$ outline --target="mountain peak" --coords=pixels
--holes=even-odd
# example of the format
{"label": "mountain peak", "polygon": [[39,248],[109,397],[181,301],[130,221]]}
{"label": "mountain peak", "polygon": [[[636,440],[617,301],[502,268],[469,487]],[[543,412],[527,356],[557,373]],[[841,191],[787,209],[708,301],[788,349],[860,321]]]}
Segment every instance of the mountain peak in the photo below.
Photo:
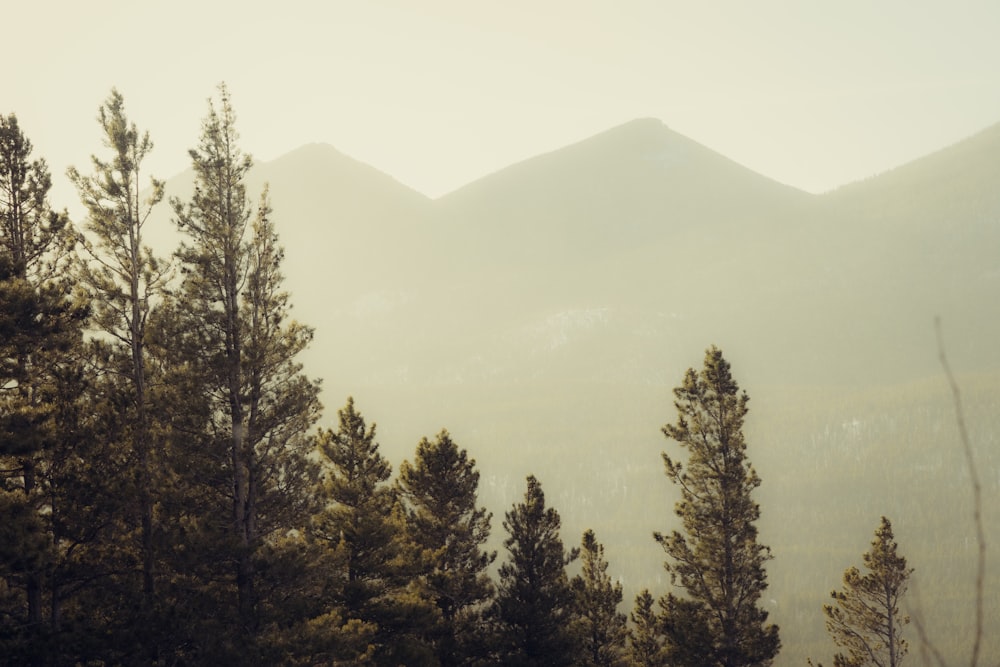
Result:
{"label": "mountain peak", "polygon": [[671,129],[661,119],[646,117],[632,120],[567,146],[528,159],[477,180],[441,199],[454,202],[470,198],[489,197],[498,201],[530,202],[549,199],[563,199],[571,194],[578,200],[605,199],[610,192],[631,193],[633,197],[643,192],[656,199],[670,198],[709,202],[727,197],[744,198],[802,197],[804,193],[761,175]]}

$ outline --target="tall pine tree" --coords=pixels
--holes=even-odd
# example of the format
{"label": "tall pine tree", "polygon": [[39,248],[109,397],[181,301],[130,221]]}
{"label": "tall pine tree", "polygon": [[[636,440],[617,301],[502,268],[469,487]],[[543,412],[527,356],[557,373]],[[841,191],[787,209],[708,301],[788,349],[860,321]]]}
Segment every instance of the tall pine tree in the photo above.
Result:
{"label": "tall pine tree", "polygon": [[740,390],[721,351],[713,346],[706,353],[702,371],[687,370],[682,385],[674,390],[678,421],[663,427],[663,433],[689,452],[686,466],[663,453],[667,478],[680,488],[681,498],[674,511],[682,522],[684,532],[674,531],[668,535],[654,533],[669,559],[664,564],[673,582],[685,591],[682,598],[671,593],[662,601],[667,655],[677,664],[716,665],[720,667],[769,666],[780,648],[777,626],[767,623],[768,612],[756,605],[767,584],[764,566],[771,556],[769,548],[758,543],[755,523],[761,513],[751,494],[761,481],[746,456],[746,444],[742,430],[749,397]]}
{"label": "tall pine tree", "polygon": [[[189,408],[205,411],[186,427],[195,426],[211,460],[215,461],[216,471],[205,470],[203,478],[229,506],[214,511],[228,513],[227,544],[220,545],[235,585],[235,617],[241,639],[233,645],[250,652],[260,627],[257,570],[266,543],[290,530],[303,527],[310,509],[308,500],[313,478],[308,453],[312,443],[307,434],[319,415],[318,384],[305,376],[297,357],[311,341],[312,330],[290,318],[290,298],[283,290],[280,268],[283,256],[274,228],[266,187],[256,207],[250,205],[245,180],[253,160],[239,148],[235,114],[227,88],[222,85],[218,103],[211,102],[197,149],[190,150],[196,183],[191,201],[171,200],[178,226],[186,238],[177,252],[184,278],[177,299],[168,305],[160,321],[159,343],[173,366],[185,374],[177,378],[196,397]],[[191,462],[177,458],[177,465],[190,466]]]}
{"label": "tall pine tree", "polygon": [[97,115],[104,144],[111,154],[107,160],[92,156],[94,175],[85,177],[73,168],[68,173],[89,213],[85,228],[90,236],[82,243],[89,259],[81,264],[81,278],[95,299],[94,325],[110,336],[112,372],[126,379],[128,384],[125,421],[128,425],[129,444],[135,469],[131,476],[137,506],[131,514],[138,518],[144,607],[148,610],[152,607],[154,590],[154,501],[152,428],[150,422],[149,362],[146,344],[146,327],[152,305],[162,297],[167,277],[167,267],[144,243],[144,228],[153,208],[163,198],[163,184],[151,177],[149,195],[142,195],[141,165],[154,146],[147,133],[141,133],[126,115],[123,96],[114,88]]}

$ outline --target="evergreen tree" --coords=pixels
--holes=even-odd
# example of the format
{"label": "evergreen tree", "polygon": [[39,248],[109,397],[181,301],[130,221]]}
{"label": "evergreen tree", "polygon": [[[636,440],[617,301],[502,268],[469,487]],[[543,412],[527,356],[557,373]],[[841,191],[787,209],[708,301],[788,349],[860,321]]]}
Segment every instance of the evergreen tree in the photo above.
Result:
{"label": "evergreen tree", "polygon": [[345,407],[338,411],[339,426],[337,431],[327,430],[320,432],[317,445],[326,473],[319,493],[324,506],[311,522],[310,533],[313,539],[327,546],[331,553],[327,559],[334,570],[326,574],[330,585],[331,613],[372,633],[373,659],[378,664],[428,664],[431,651],[420,639],[430,622],[428,605],[407,585],[419,552],[407,541],[396,489],[390,482],[392,467],[381,454],[375,437],[376,425],[367,426],[350,397]]}
{"label": "evergreen tree", "polygon": [[644,589],[636,597],[633,610],[630,615],[632,625],[628,632],[629,644],[629,664],[633,667],[663,667],[665,663],[663,647],[663,634],[660,627],[660,619],[654,607],[655,600],[648,590]]}
{"label": "evergreen tree", "polygon": [[842,590],[830,592],[835,604],[823,606],[827,629],[837,645],[847,652],[834,656],[834,667],[860,667],[870,665],[881,667],[898,667],[907,653],[907,644],[902,635],[902,629],[910,620],[899,612],[899,603],[907,588],[913,569],[907,567],[906,558],[898,554],[890,520],[883,516],[870,549],[862,557],[867,573],[863,575],[856,567],[850,567],[844,573]]}
{"label": "evergreen tree", "polygon": [[32,276],[36,282],[57,277],[65,257],[65,250],[73,244],[66,213],[54,211],[48,201],[48,194],[51,187],[51,176],[44,158],[31,160],[32,144],[22,131],[15,115],[0,116],[0,245],[9,262],[9,270],[17,277]]}
{"label": "evergreen tree", "polygon": [[434,632],[438,659],[444,667],[466,664],[476,655],[484,604],[492,598],[493,586],[487,571],[497,554],[482,549],[489,536],[491,515],[483,508],[476,506],[479,477],[474,461],[453,442],[447,431],[441,431],[433,443],[423,438],[418,445],[414,464],[404,461],[399,473],[399,486],[407,507],[407,524],[412,540],[422,551],[420,572],[433,602],[441,613],[441,626]]}
{"label": "evergreen tree", "polygon": [[685,535],[675,530],[669,535],[653,534],[669,558],[665,565],[673,582],[685,590],[686,598],[670,594],[662,602],[668,655],[675,663],[686,664],[693,658],[698,664],[725,667],[770,665],[780,646],[777,626],[766,623],[768,614],[756,604],[767,584],[764,563],[771,558],[769,548],[758,543],[755,523],[761,513],[750,494],[761,482],[747,458],[742,426],[750,397],[740,391],[720,350],[714,346],[706,352],[703,371],[687,370],[682,385],[674,390],[678,421],[663,428],[663,433],[689,452],[687,466],[663,454],[667,478],[680,487],[681,499],[674,510],[682,522]]}
{"label": "evergreen tree", "polygon": [[[289,318],[290,303],[280,270],[284,254],[277,242],[266,187],[255,209],[249,202],[244,181],[253,161],[239,149],[234,113],[226,87],[220,85],[220,102],[210,104],[198,147],[190,151],[196,182],[191,202],[171,201],[178,226],[186,237],[177,253],[184,277],[178,297],[166,304],[158,321],[157,346],[174,368],[174,379],[188,396],[178,398],[188,415],[172,415],[173,444],[178,447],[197,445],[192,458],[173,456],[176,467],[202,466],[198,479],[212,488],[201,510],[192,517],[192,526],[204,541],[205,575],[213,579],[215,563],[229,564],[236,595],[235,616],[239,638],[231,641],[236,650],[251,656],[260,626],[257,567],[269,541],[304,525],[312,506],[309,490],[314,482],[307,435],[319,414],[318,385],[304,376],[296,357],[310,343],[313,330]],[[220,500],[228,505],[228,511],[214,504]]]}
{"label": "evergreen tree", "polygon": [[[45,633],[52,630],[51,613],[47,625],[43,619],[46,576],[57,556],[52,529],[57,510],[52,504],[50,479],[53,452],[59,441],[55,406],[50,402],[62,367],[71,362],[81,339],[81,326],[87,315],[87,304],[76,296],[65,274],[72,257],[73,235],[65,214],[53,211],[47,199],[52,180],[44,159],[31,160],[32,145],[20,129],[15,115],[0,116],[0,306],[3,310],[0,319],[0,503],[10,520],[4,530],[14,538],[3,551],[0,572],[12,593],[10,607],[0,612],[12,620],[13,632],[7,637],[18,646],[45,647]],[[38,657],[30,647],[24,656]]]}
{"label": "evergreen tree", "polygon": [[68,173],[89,213],[85,227],[92,237],[82,243],[90,260],[81,264],[81,277],[95,299],[94,323],[112,342],[111,371],[127,379],[129,400],[125,401],[131,454],[136,468],[131,476],[137,505],[131,514],[137,518],[139,526],[143,600],[147,610],[152,607],[154,587],[153,521],[154,493],[149,394],[149,363],[146,345],[146,327],[152,304],[162,296],[168,269],[143,243],[144,226],[153,208],[163,198],[163,183],[150,178],[151,192],[145,198],[141,193],[141,165],[153,147],[148,133],[140,133],[127,117],[122,95],[114,88],[97,115],[104,144],[111,154],[108,161],[92,156],[94,175],[85,177],[72,167]]}
{"label": "evergreen tree", "polygon": [[624,667],[627,631],[626,627],[627,617],[617,610],[622,598],[622,587],[620,583],[613,583],[607,572],[608,564],[604,557],[604,546],[596,540],[593,530],[587,530],[583,535],[580,549],[582,569],[581,574],[574,577],[571,583],[576,599],[576,611],[580,621],[579,627],[582,653],[580,664],[590,667]]}
{"label": "evergreen tree", "polygon": [[50,664],[72,664],[87,662],[120,663],[135,647],[135,624],[132,618],[139,606],[134,574],[137,551],[128,543],[129,527],[123,524],[123,510],[135,492],[129,480],[128,460],[122,450],[117,432],[120,426],[119,411],[110,404],[119,397],[102,393],[108,377],[94,374],[90,350],[79,339],[64,361],[51,369],[51,381],[44,386],[44,401],[51,406],[54,442],[46,454],[44,482],[48,526],[53,554],[45,575],[50,637],[44,652]]}
{"label": "evergreen tree", "polygon": [[565,551],[559,534],[561,519],[555,508],[546,508],[542,486],[534,476],[528,476],[524,500],[508,511],[503,525],[509,534],[504,543],[510,559],[500,567],[498,591],[494,612],[498,632],[497,649],[501,664],[523,667],[573,665],[578,663],[578,644],[575,632],[574,595],[564,568],[579,556],[578,550]]}

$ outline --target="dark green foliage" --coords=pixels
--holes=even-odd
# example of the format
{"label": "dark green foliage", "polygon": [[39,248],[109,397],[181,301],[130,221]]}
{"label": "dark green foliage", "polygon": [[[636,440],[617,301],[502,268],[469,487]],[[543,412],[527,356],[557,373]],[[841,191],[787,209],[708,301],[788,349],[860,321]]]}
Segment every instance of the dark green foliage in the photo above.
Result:
{"label": "dark green foliage", "polygon": [[663,433],[689,451],[687,467],[663,454],[667,477],[680,488],[682,498],[674,510],[683,523],[684,533],[654,534],[669,558],[665,565],[673,582],[685,591],[684,599],[670,594],[663,603],[667,651],[670,659],[683,665],[696,658],[700,664],[730,667],[770,664],[780,647],[777,626],[766,623],[768,613],[755,605],[767,585],[764,564],[771,557],[768,547],[758,544],[755,524],[761,513],[750,494],[761,482],[747,458],[742,428],[749,397],[740,390],[721,351],[712,346],[706,353],[704,367],[700,374],[689,368],[682,385],[674,390],[678,422],[664,426]]}
{"label": "dark green foliage", "polygon": [[508,511],[503,525],[509,535],[504,542],[510,558],[499,568],[499,582],[494,614],[498,632],[497,648],[501,664],[515,666],[550,666],[579,664],[579,645],[575,632],[575,598],[565,570],[566,566],[578,557],[578,550],[565,551],[559,534],[561,519],[556,509],[545,507],[545,497],[539,482],[534,476],[528,476],[524,502],[516,504]]}
{"label": "dark green foliage", "polygon": [[579,664],[591,667],[624,667],[626,663],[626,616],[617,610],[622,600],[622,587],[620,583],[613,583],[607,572],[608,564],[604,557],[604,546],[596,540],[593,530],[587,530],[583,535],[580,549],[582,572],[570,582],[576,598],[576,613],[579,618],[578,630],[582,653]]}
{"label": "dark green foliage", "polygon": [[907,567],[906,559],[898,554],[890,520],[883,516],[870,549],[862,557],[867,573],[863,575],[856,567],[850,567],[844,573],[842,590],[830,592],[835,604],[823,606],[827,629],[836,644],[847,652],[835,654],[834,667],[860,667],[870,665],[878,667],[898,667],[907,653],[907,643],[902,636],[903,627],[909,623],[909,617],[901,614],[899,604],[908,587],[908,580],[914,569]]}
{"label": "dark green foliage", "polygon": [[446,666],[468,664],[478,653],[485,604],[492,598],[494,588],[487,571],[497,552],[486,552],[482,548],[489,536],[491,515],[483,508],[476,506],[479,477],[474,461],[453,442],[447,431],[441,431],[433,443],[423,438],[418,445],[414,463],[404,462],[399,472],[399,487],[406,504],[407,526],[411,539],[421,552],[419,573],[429,597],[440,612],[441,624],[432,631],[439,664]]}

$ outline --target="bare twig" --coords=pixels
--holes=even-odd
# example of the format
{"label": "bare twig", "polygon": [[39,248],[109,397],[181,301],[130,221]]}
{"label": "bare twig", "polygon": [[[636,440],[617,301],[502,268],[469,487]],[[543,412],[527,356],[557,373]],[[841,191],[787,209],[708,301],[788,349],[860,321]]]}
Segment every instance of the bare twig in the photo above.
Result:
{"label": "bare twig", "polygon": [[[956,418],[973,489],[973,514],[976,531],[978,550],[976,582],[976,626],[970,666],[977,667],[983,628],[983,608],[986,548],[981,513],[981,488],[966,427],[959,388],[947,360],[943,340],[941,322],[939,317],[934,320],[940,361],[950,386],[956,411]],[[923,642],[923,633],[917,625]]]}

